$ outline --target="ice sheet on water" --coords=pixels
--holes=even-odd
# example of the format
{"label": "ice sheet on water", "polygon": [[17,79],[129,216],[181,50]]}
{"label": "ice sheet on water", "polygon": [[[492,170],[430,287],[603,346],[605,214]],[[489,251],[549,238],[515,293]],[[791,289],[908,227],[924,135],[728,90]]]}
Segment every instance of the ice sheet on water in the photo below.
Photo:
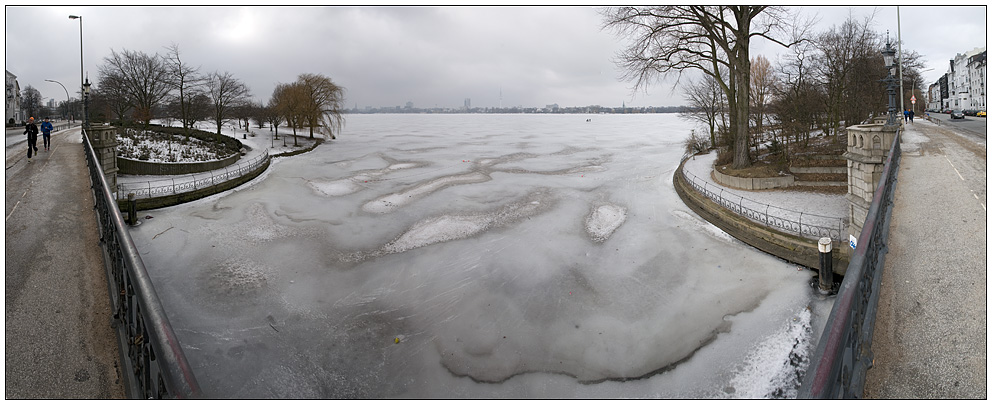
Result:
{"label": "ice sheet on water", "polygon": [[[674,115],[585,117],[565,116],[374,116],[349,117],[349,132],[307,154],[273,162],[262,181],[209,199],[152,212],[154,219],[130,230],[199,380],[209,395],[222,397],[489,398],[719,397],[735,375],[720,371],[744,363],[744,355],[809,303],[808,274],[735,241],[688,212],[671,187],[671,169],[678,164],[679,144],[689,131]],[[370,214],[362,208],[369,201],[411,190],[428,190],[385,214]],[[333,196],[338,181],[362,181],[361,190]]]}

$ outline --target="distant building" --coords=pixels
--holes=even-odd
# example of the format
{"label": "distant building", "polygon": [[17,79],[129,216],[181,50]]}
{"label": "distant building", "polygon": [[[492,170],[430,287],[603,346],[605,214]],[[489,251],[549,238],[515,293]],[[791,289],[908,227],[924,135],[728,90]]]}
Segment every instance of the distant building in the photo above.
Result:
{"label": "distant building", "polygon": [[469,98],[465,98],[464,101],[464,108],[467,109],[471,109],[471,99]]}
{"label": "distant building", "polygon": [[942,110],[941,99],[941,90],[940,81],[929,86],[927,94],[927,110]]}
{"label": "distant building", "polygon": [[987,75],[987,52],[983,51],[968,58],[967,66],[967,75],[969,82],[968,87],[970,104],[970,108],[976,110],[986,110],[986,105],[985,82]]}
{"label": "distant building", "polygon": [[941,109],[955,109],[959,110],[980,109],[984,110],[987,103],[984,91],[987,74],[986,61],[986,47],[981,47],[962,54],[957,54],[954,59],[950,60],[948,72],[939,81],[941,88]]}
{"label": "distant building", "polygon": [[21,91],[15,75],[5,70],[5,85],[6,89],[5,108],[5,123],[19,123],[23,121],[23,113],[21,109]]}

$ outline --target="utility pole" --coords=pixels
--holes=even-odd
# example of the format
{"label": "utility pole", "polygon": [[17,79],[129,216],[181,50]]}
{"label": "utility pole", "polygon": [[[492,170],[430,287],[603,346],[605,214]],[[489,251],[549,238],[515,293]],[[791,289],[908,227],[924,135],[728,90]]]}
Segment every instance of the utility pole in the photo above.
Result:
{"label": "utility pole", "polygon": [[897,5],[897,32],[898,38],[899,60],[899,74],[900,104],[901,112],[905,112],[904,102],[903,77],[903,54],[901,48],[902,43],[901,38],[901,22],[900,9]]}

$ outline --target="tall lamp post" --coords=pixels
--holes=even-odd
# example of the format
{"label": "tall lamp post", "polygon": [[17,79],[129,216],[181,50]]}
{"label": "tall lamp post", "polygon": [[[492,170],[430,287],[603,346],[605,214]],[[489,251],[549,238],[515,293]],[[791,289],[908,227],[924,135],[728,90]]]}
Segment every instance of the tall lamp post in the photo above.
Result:
{"label": "tall lamp post", "polygon": [[[73,20],[77,19],[79,20],[80,42],[80,89],[81,95],[84,91],[83,86],[84,81],[83,74],[83,46],[82,23],[82,16],[69,15],[69,19]],[[85,109],[83,113],[85,116]]]}
{"label": "tall lamp post", "polygon": [[[67,90],[64,85],[57,81],[48,79],[44,80],[48,82],[53,82],[58,84],[63,87],[63,88],[66,93],[67,97],[66,106],[65,104],[66,115],[68,115],[69,100],[69,96]],[[70,123],[72,122],[70,119]]]}
{"label": "tall lamp post", "polygon": [[897,66],[895,63],[895,50],[891,47],[891,43],[887,40],[885,49],[882,52],[885,65],[888,70],[888,74],[882,81],[887,83],[887,89],[889,97],[888,110],[889,116],[885,126],[888,127],[898,126],[899,124],[895,103],[895,98],[897,90],[895,84],[897,80],[895,76]]}

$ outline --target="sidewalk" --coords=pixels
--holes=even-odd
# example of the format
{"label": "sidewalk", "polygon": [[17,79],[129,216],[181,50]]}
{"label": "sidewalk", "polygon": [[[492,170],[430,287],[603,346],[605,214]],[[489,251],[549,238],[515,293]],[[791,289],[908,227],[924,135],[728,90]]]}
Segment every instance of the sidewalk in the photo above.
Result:
{"label": "sidewalk", "polygon": [[119,368],[120,362],[116,338],[111,327],[112,312],[89,180],[79,127],[52,134],[51,151],[46,152],[39,137],[39,155],[29,164],[25,154],[19,159],[13,156],[5,177],[5,399],[99,399],[124,397]]}
{"label": "sidewalk", "polygon": [[903,135],[903,150],[889,234],[889,250],[886,257],[873,339],[874,367],[867,372],[865,398],[958,398],[987,399],[987,234],[986,154],[984,148],[954,133],[953,128],[939,127],[922,119],[907,125]]}

